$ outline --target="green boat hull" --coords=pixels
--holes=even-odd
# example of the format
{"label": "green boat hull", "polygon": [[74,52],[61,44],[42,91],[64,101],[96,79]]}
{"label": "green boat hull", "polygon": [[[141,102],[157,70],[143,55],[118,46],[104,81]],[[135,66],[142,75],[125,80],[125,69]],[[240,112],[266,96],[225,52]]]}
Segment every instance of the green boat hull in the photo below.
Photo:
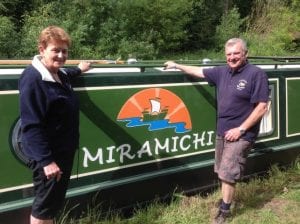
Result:
{"label": "green boat hull", "polygon": [[[216,113],[215,90],[203,80],[190,78],[179,72],[166,72],[153,66],[128,67],[125,73],[121,67],[115,67],[121,70],[117,72],[93,71],[74,80],[73,86],[80,100],[80,146],[77,152],[67,198],[72,206],[80,202],[84,206],[92,201],[98,201],[108,208],[119,208],[130,207],[139,202],[144,202],[159,196],[163,198],[172,195],[175,191],[190,193],[201,191],[217,184],[217,178],[213,172]],[[264,119],[259,139],[251,152],[246,172],[248,176],[266,171],[273,164],[288,165],[300,155],[300,123],[298,122],[300,89],[300,68],[292,69],[268,69],[270,92],[270,112]],[[19,112],[18,102],[19,98],[17,89],[19,73],[14,74],[0,75],[0,138],[1,142],[0,153],[1,162],[0,177],[0,223],[18,217],[27,216],[30,211],[33,193],[30,169],[26,168],[20,145]],[[142,121],[141,119],[144,108],[148,106],[149,98],[159,97],[164,107],[168,107],[167,118],[163,119]],[[93,199],[97,194],[97,200]]]}

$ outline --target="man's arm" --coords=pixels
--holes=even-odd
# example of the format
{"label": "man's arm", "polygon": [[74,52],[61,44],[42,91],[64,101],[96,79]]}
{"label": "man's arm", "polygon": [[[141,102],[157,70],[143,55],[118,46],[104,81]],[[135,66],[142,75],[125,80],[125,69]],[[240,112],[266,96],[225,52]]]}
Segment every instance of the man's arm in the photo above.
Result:
{"label": "man's arm", "polygon": [[245,121],[238,127],[231,129],[225,134],[225,139],[229,141],[234,141],[238,140],[241,136],[242,135],[241,130],[245,130],[246,131],[257,123],[263,116],[266,113],[267,109],[267,103],[265,102],[259,102],[256,106],[255,108]]}
{"label": "man's arm", "polygon": [[241,124],[240,129],[248,130],[250,128],[258,122],[263,116],[266,113],[267,109],[267,103],[265,102],[262,102],[258,103],[253,111],[245,121]]}
{"label": "man's arm", "polygon": [[186,65],[178,64],[173,61],[168,61],[163,65],[165,65],[165,69],[178,69],[189,75],[200,78],[204,78],[205,77],[203,73],[203,69],[202,67],[194,66],[190,66]]}

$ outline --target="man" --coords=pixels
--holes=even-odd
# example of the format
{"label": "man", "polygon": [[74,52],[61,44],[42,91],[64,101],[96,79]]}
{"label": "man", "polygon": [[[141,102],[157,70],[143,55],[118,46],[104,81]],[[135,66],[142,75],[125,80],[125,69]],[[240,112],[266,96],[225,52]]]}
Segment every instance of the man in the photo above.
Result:
{"label": "man", "polygon": [[221,187],[222,199],[218,213],[215,218],[214,223],[224,223],[226,219],[230,214],[230,208],[234,195],[236,182],[241,179],[245,166],[247,156],[258,134],[260,121],[267,109],[267,104],[269,92],[268,87],[268,80],[267,76],[263,70],[255,66],[248,63],[247,56],[248,52],[246,44],[244,40],[239,38],[232,38],[225,43],[225,53],[227,65],[204,69],[200,67],[183,65],[170,61],[165,63],[166,69],[176,68],[187,74],[197,77],[204,78],[211,85],[216,86],[217,92],[217,130],[215,156],[215,164],[214,169],[217,174],[221,182]]}

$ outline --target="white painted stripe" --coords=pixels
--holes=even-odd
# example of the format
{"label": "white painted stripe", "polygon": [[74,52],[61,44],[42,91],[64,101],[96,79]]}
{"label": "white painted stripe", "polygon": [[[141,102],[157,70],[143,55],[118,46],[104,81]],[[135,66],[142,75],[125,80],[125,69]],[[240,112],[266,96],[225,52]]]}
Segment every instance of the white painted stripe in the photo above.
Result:
{"label": "white painted stripe", "polygon": [[[103,86],[85,87],[75,87],[74,90],[77,91],[86,91],[101,90],[120,89],[139,88],[157,87],[174,86],[187,86],[202,85],[206,85],[209,83],[205,82],[192,82],[190,83],[174,83],[158,84],[154,84],[136,85],[129,85],[111,86]],[[20,94],[18,90],[8,90],[6,91],[0,91],[0,95],[16,94]]]}
{"label": "white painted stripe", "polygon": [[0,193],[8,192],[10,191],[19,190],[27,188],[33,187],[33,184],[23,184],[25,185],[20,185],[12,187],[11,187],[0,189]]}
{"label": "white painted stripe", "polygon": [[0,95],[8,95],[15,94],[19,94],[19,91],[17,90],[9,90],[5,91],[0,91]]}
{"label": "white painted stripe", "polygon": [[132,72],[137,73],[141,72],[141,69],[140,68],[132,67],[124,67],[120,68],[92,68],[88,71],[84,73],[128,73]]}
{"label": "white painted stripe", "polygon": [[275,69],[275,71],[277,66],[277,70],[284,69],[289,69],[300,68],[300,64],[291,64],[283,65],[285,64],[279,65],[280,64],[275,65],[277,64],[271,65],[261,65],[257,64],[256,66],[261,68],[264,69]]}
{"label": "white painted stripe", "polygon": [[23,72],[24,68],[22,69],[15,69],[17,68],[11,69],[2,69],[1,67],[0,71],[0,75],[19,75]]}
{"label": "white painted stripe", "polygon": [[[90,73],[140,73],[141,71],[141,69],[137,67],[123,67],[119,68],[115,67],[117,68],[92,68],[88,71],[83,74]],[[24,68],[0,68],[0,75],[21,75],[22,71],[23,73]]]}
{"label": "white painted stripe", "polygon": [[[142,67],[121,67],[93,68],[86,72],[85,73],[136,73],[140,73],[143,66],[139,65]],[[278,70],[283,69],[291,69],[300,68],[300,64],[281,64],[263,65],[257,64],[255,65],[263,69],[274,69],[277,67]],[[23,72],[24,68],[0,68],[0,75],[19,75]],[[178,69],[171,69],[165,70],[164,67],[153,67],[153,69],[163,72],[177,71],[181,71]],[[206,66],[202,68],[211,68],[216,66]]]}
{"label": "white painted stripe", "polygon": [[204,85],[208,85],[208,83],[206,82],[190,82],[188,83],[172,83],[156,84],[152,84],[134,85],[127,85],[109,86],[104,86],[86,87],[75,87],[74,90],[79,91],[88,91],[98,90],[117,89],[122,89],[137,88],[141,88],[156,87],[175,86],[185,86]]}

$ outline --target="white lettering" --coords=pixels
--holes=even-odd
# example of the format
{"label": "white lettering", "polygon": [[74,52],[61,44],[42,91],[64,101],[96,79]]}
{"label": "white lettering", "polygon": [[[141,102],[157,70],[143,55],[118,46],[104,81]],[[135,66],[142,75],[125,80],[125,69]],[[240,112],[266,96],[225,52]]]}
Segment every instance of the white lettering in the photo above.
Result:
{"label": "white lettering", "polygon": [[115,159],[113,159],[113,150],[117,147],[113,146],[108,147],[107,149],[109,153],[108,160],[106,160],[107,163],[111,163],[115,162]]}
{"label": "white lettering", "polygon": [[204,143],[205,139],[205,136],[206,132],[204,132],[206,131],[202,132],[202,135],[200,139],[199,137],[199,133],[195,133],[193,134],[194,138],[193,143],[194,143],[194,147],[197,151],[199,143],[200,142],[201,147],[205,146],[205,141]]}
{"label": "white lettering", "polygon": [[91,162],[98,160],[99,162],[99,164],[103,164],[103,157],[102,150],[100,147],[97,152],[97,155],[94,157],[93,158],[89,151],[86,147],[84,147],[82,148],[84,152],[83,167],[88,167],[88,160],[93,161]]}
{"label": "white lettering", "polygon": [[213,145],[213,141],[214,131],[204,131],[201,133],[197,133],[189,134],[181,136],[173,136],[162,140],[155,138],[152,140],[145,141],[141,147],[141,148],[132,150],[132,146],[129,144],[123,144],[119,146],[109,146],[104,149],[99,147],[94,154],[89,151],[87,147],[83,147],[82,149],[84,153],[83,162],[83,167],[89,167],[89,162],[94,162],[98,161],[99,165],[108,164],[112,164],[116,163],[116,167],[117,166],[124,163],[124,160],[128,160],[130,164],[130,160],[134,160],[136,157],[140,159],[144,156],[152,157],[153,154],[158,155],[162,158],[172,157],[172,154],[176,153],[176,155],[179,153],[187,152],[192,149],[193,150],[199,150],[204,147]]}
{"label": "white lettering", "polygon": [[186,148],[183,143],[184,143],[184,140],[189,139],[191,139],[191,136],[190,135],[186,135],[184,136],[180,139],[180,149],[181,147],[182,151],[186,151],[190,148],[190,144],[187,144]]}
{"label": "white lettering", "polygon": [[156,138],[154,139],[155,143],[155,154],[157,155],[159,154],[159,150],[161,150],[165,149],[165,152],[169,153],[169,141],[168,137],[167,139],[165,139],[164,145],[161,145],[158,139]]}
{"label": "white lettering", "polygon": [[150,156],[152,156],[151,150],[150,143],[149,141],[146,141],[141,148],[137,153],[138,153],[138,158],[141,158],[142,156],[142,154],[146,153]]}
{"label": "white lettering", "polygon": [[173,146],[171,150],[171,152],[177,152],[178,151],[177,146],[177,140],[180,138],[178,136],[174,136],[173,138],[172,136],[173,142]]}
{"label": "white lettering", "polygon": [[212,136],[213,138],[214,131],[209,131],[207,132],[208,134],[208,142],[205,144],[208,146],[213,145]]}
{"label": "white lettering", "polygon": [[124,157],[126,157],[131,160],[135,158],[135,155],[131,155],[130,153],[131,147],[129,144],[124,144],[120,146],[119,146],[116,151],[119,152],[120,150],[120,162],[123,163],[124,161]]}

